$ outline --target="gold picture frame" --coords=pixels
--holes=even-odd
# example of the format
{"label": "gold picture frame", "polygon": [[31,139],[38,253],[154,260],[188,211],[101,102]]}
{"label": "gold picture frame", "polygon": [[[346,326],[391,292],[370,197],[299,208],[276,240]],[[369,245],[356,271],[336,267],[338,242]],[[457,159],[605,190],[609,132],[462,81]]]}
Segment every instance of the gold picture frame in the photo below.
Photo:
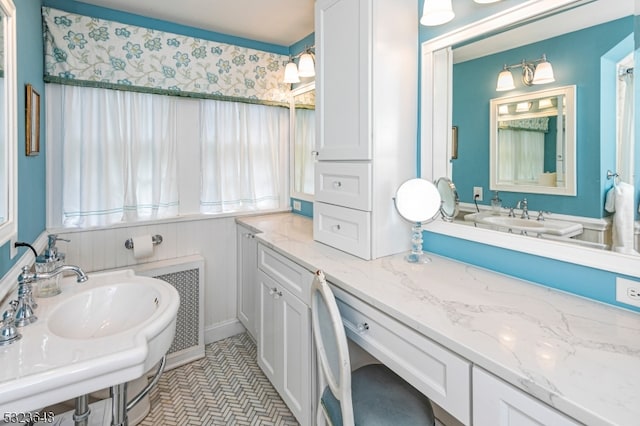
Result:
{"label": "gold picture frame", "polygon": [[35,90],[31,84],[26,84],[26,156],[34,156],[39,154],[40,148],[40,94]]}

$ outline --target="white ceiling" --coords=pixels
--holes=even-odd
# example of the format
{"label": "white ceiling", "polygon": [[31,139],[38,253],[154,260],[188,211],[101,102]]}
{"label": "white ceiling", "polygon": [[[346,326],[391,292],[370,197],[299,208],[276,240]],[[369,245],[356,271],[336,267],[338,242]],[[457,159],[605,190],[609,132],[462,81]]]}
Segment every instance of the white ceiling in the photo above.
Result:
{"label": "white ceiling", "polygon": [[305,37],[314,31],[314,0],[120,0],[81,0],[82,2],[194,27],[225,34],[278,45],[289,46]]}

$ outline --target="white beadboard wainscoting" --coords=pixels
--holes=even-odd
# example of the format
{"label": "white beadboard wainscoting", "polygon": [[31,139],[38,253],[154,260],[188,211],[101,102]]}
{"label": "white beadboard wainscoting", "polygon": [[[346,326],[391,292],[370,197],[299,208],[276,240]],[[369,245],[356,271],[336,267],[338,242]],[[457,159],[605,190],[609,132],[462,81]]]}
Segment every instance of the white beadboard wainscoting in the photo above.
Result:
{"label": "white beadboard wainscoting", "polygon": [[[197,254],[204,258],[204,295],[205,299],[204,316],[205,343],[210,343],[244,331],[243,327],[236,318],[236,238],[235,217],[219,217],[217,218],[205,218],[100,229],[78,231],[56,230],[60,237],[71,241],[58,243],[59,252],[66,253],[66,263],[80,266],[87,273],[101,270],[126,267]],[[125,249],[125,242],[128,238],[160,234],[164,241],[154,247],[153,255],[143,259],[134,259],[133,250]]]}

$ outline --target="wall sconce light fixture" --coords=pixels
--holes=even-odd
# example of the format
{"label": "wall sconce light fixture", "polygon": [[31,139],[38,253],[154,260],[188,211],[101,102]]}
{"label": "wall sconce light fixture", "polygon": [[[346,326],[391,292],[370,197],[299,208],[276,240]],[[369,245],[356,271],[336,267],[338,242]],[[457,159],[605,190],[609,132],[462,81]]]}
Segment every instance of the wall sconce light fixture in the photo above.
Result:
{"label": "wall sconce light fixture", "polygon": [[[285,68],[283,83],[296,83],[300,82],[300,77],[315,77],[315,65],[313,55],[314,53],[313,46],[308,48],[303,52],[297,55],[291,57]],[[297,66],[294,60],[299,57],[299,62]]]}
{"label": "wall sconce light fixture", "polygon": [[[452,0],[425,0],[423,7],[423,14],[420,20],[420,24],[427,26],[435,26],[444,24],[450,21],[454,18],[455,14],[452,7]],[[474,0],[475,3],[484,4],[494,3],[502,0]]]}
{"label": "wall sconce light fixture", "polygon": [[513,77],[511,70],[517,68],[522,68],[522,81],[527,86],[550,83],[555,81],[553,70],[551,65],[547,60],[546,55],[543,54],[541,58],[534,61],[527,61],[523,59],[521,63],[510,65],[504,65],[503,70],[499,73],[496,90],[501,91],[511,90],[515,88]]}

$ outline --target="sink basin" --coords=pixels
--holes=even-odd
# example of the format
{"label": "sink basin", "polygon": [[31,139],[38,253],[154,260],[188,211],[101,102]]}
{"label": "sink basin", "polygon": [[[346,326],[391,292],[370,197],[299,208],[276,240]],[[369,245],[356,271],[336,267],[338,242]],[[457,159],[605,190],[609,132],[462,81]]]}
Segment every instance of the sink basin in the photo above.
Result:
{"label": "sink basin", "polygon": [[21,329],[22,338],[0,350],[0,357],[3,367],[0,371],[0,412],[18,412],[34,410],[85,394],[137,379],[152,369],[167,352],[173,341],[180,298],[175,288],[162,280],[137,275],[131,270],[89,274],[88,282],[77,284],[74,276],[61,280],[62,293],[54,297],[38,299],[37,321]]}
{"label": "sink basin", "polygon": [[541,233],[545,232],[545,227],[543,222],[539,222],[534,220],[517,218],[505,216],[486,216],[480,220],[485,223],[519,231]]}
{"label": "sink basin", "polygon": [[128,331],[148,321],[158,309],[161,296],[155,282],[122,282],[116,284],[99,287],[92,290],[85,291],[70,298],[59,304],[49,317],[48,324],[52,333],[61,337],[73,339],[96,339]]}
{"label": "sink basin", "polygon": [[573,222],[566,220],[560,220],[545,218],[545,221],[538,221],[534,218],[530,219],[524,219],[517,217],[511,217],[504,215],[495,215],[490,212],[485,211],[481,212],[468,214],[464,217],[466,221],[472,221],[480,225],[485,225],[497,230],[510,231],[516,233],[525,233],[536,236],[541,235],[548,235],[568,238],[576,236],[583,232],[583,228],[582,224]]}

